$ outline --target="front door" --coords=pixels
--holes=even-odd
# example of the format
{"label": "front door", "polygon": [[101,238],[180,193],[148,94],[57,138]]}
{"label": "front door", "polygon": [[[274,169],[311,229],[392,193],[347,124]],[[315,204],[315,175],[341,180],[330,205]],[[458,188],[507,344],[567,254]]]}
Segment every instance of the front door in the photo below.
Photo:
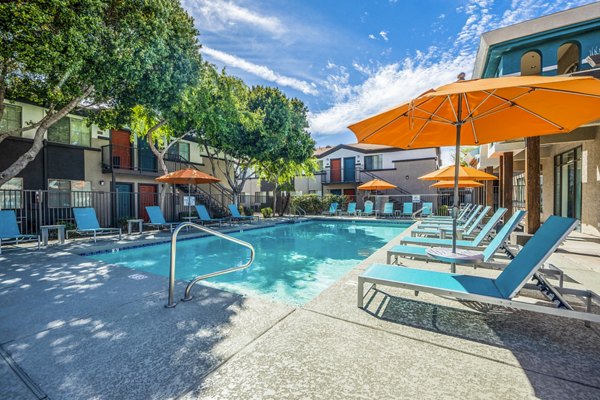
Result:
{"label": "front door", "polygon": [[134,204],[132,200],[133,192],[132,188],[132,184],[124,183],[115,183],[115,190],[117,193],[117,219],[132,218],[135,213],[133,208]]}
{"label": "front door", "polygon": [[330,162],[330,181],[333,182],[341,182],[342,173],[341,172],[341,159],[332,159]]}
{"label": "front door", "polygon": [[347,197],[349,202],[355,202],[356,200],[356,194],[355,189],[344,189],[343,192],[343,194]]}
{"label": "front door", "polygon": [[152,184],[139,184],[138,187],[140,207],[140,216],[146,223],[149,219],[145,207],[148,206],[153,206],[158,204],[157,193],[157,186]]}
{"label": "front door", "polygon": [[344,158],[344,172],[343,176],[344,178],[344,182],[354,182],[356,181],[355,172],[356,171],[355,164],[355,157],[348,157]]}
{"label": "front door", "polygon": [[555,173],[554,214],[565,217],[581,219],[582,177],[582,147],[576,148],[555,156],[555,160],[554,173]]}
{"label": "front door", "polygon": [[152,152],[145,138],[139,138],[138,141],[138,150],[139,166],[141,171],[153,171],[153,172],[157,171],[157,165],[156,158]]}
{"label": "front door", "polygon": [[112,158],[113,167],[123,169],[132,169],[133,165],[132,160],[132,148],[130,138],[130,132],[121,130],[115,130],[111,132]]}

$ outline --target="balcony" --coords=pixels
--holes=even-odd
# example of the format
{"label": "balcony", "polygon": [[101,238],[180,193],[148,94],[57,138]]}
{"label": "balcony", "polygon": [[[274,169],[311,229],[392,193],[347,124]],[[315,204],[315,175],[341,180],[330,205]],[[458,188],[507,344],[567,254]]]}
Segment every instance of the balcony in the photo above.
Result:
{"label": "balcony", "polygon": [[321,184],[332,184],[355,183],[361,183],[360,177],[361,173],[361,168],[354,167],[356,168],[343,168],[325,169],[316,173],[316,174],[321,175]]}
{"label": "balcony", "polygon": [[[162,174],[155,156],[149,148],[141,148],[133,146],[107,145],[101,147],[102,155],[102,168],[103,172],[108,173],[112,172],[124,174],[135,174],[157,176]],[[165,162],[169,171],[175,171],[189,167],[191,163],[184,159],[178,155],[167,154],[165,157]]]}

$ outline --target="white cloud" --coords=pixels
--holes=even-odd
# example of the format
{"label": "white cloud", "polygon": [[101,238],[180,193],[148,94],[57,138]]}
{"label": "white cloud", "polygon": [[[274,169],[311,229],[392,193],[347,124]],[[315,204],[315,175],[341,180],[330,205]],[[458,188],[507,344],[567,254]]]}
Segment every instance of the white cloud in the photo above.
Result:
{"label": "white cloud", "polygon": [[264,80],[295,89],[305,94],[314,95],[318,95],[318,91],[313,83],[286,76],[281,75],[265,66],[253,63],[231,54],[207,47],[203,47],[201,50],[202,53],[222,63],[232,67],[238,68],[249,73],[257,76]]}
{"label": "white cloud", "polygon": [[386,41],[390,40],[388,38],[388,32],[381,30],[383,31],[380,31],[379,35]]}
{"label": "white cloud", "polygon": [[376,39],[375,35],[371,34],[368,35],[369,39],[376,40]]}
{"label": "white cloud", "polygon": [[240,6],[229,1],[217,0],[183,0],[182,4],[187,9],[196,17],[202,20],[199,25],[201,29],[205,29],[217,31],[222,30],[226,30],[237,24],[242,24],[257,28],[275,35],[283,35],[287,30],[285,25],[279,18],[271,16],[264,15],[245,7]]}

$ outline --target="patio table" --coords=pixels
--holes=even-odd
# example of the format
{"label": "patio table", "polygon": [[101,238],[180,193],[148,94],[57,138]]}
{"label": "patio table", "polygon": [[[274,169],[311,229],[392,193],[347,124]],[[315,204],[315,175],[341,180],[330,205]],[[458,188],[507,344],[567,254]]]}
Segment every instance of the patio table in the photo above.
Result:
{"label": "patio table", "polygon": [[49,231],[53,229],[57,230],[58,238],[59,242],[64,245],[65,239],[65,225],[60,224],[56,224],[54,225],[44,225],[40,226],[41,236],[43,243],[44,247],[48,245],[48,241]]}
{"label": "patio table", "polygon": [[128,228],[128,235],[131,235],[132,233],[132,228],[133,224],[138,224],[138,233],[142,233],[143,229],[143,224],[144,220],[142,219],[129,219],[127,220]]}
{"label": "patio table", "polygon": [[426,250],[428,255],[437,260],[451,264],[451,272],[456,273],[456,263],[471,265],[478,264],[483,261],[484,256],[482,252],[457,248],[455,253],[453,253],[451,248],[439,247],[431,247]]}

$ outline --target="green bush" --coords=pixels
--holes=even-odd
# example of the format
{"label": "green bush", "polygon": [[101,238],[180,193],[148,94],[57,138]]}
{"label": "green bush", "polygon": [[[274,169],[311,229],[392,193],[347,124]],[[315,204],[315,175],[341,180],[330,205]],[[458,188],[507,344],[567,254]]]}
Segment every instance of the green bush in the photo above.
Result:
{"label": "green bush", "polygon": [[292,198],[292,204],[294,207],[298,207],[305,211],[308,214],[319,214],[323,211],[321,197],[316,194],[305,194],[307,195],[296,196]]}
{"label": "green bush", "polygon": [[271,207],[266,207],[261,209],[261,212],[264,218],[269,218],[273,215],[273,211]]}
{"label": "green bush", "polygon": [[253,209],[249,206],[243,206],[242,209],[243,207],[242,215],[248,216],[252,216],[253,214]]}
{"label": "green bush", "polygon": [[440,215],[444,216],[449,215],[448,210],[448,206],[446,205],[442,205],[438,207],[438,211],[437,214]]}
{"label": "green bush", "polygon": [[322,203],[322,211],[326,211],[329,210],[331,204],[335,202],[339,203],[338,204],[338,210],[341,209],[345,209],[347,205],[348,201],[348,200],[347,196],[343,195],[325,194],[327,195],[323,196]]}

